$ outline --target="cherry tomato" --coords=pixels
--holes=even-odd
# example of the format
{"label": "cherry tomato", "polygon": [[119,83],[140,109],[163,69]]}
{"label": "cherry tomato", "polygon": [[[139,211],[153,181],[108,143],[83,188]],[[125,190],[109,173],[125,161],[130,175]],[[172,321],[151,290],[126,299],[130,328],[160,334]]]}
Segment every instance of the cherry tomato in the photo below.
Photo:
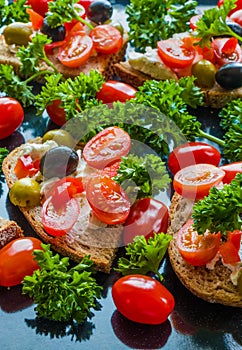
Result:
{"label": "cherry tomato", "polygon": [[231,242],[235,247],[237,250],[238,251],[240,250],[241,242],[242,231],[240,230],[236,230],[232,232],[228,232],[227,235],[227,241]]}
{"label": "cherry tomato", "polygon": [[81,5],[85,8],[86,12],[89,6],[94,0],[79,0],[78,3],[79,4]]}
{"label": "cherry tomato", "polygon": [[237,62],[241,62],[242,58],[242,54],[240,44],[239,46],[238,41],[236,38],[232,37],[230,38],[217,38],[213,40],[212,45],[214,51],[215,57],[215,62],[220,66],[224,65],[228,63]]}
{"label": "cherry tomato", "polygon": [[28,0],[26,4],[31,6],[34,11],[43,17],[44,17],[48,10],[48,2],[53,0]]}
{"label": "cherry tomato", "polygon": [[33,161],[32,157],[29,155],[25,155],[18,158],[16,165],[14,169],[15,174],[19,180],[20,179],[26,177],[31,177],[37,173],[39,171],[40,167],[40,159],[38,159],[35,161]]}
{"label": "cherry tomato", "polygon": [[9,136],[22,124],[24,117],[24,111],[20,103],[16,100],[12,98],[8,97],[0,97],[0,140],[5,138]]}
{"label": "cherry tomato", "polygon": [[60,108],[61,100],[54,100],[51,104],[46,107],[47,112],[50,118],[55,124],[59,126],[63,126],[66,122],[66,115],[65,111],[61,106]]}
{"label": "cherry tomato", "polygon": [[215,234],[209,233],[205,233],[204,235],[200,235],[192,228],[193,221],[191,218],[178,232],[176,240],[177,247],[183,259],[189,264],[195,266],[201,266],[206,264],[214,258],[218,251],[220,246],[220,233]]}
{"label": "cherry tomato", "polygon": [[228,232],[227,237],[227,241],[223,242],[219,250],[222,257],[224,263],[227,264],[235,264],[241,261],[241,259],[239,253],[240,248],[241,244],[241,239],[242,231],[238,230],[236,230],[232,232]]}
{"label": "cherry tomato", "polygon": [[242,173],[242,161],[232,163],[223,165],[223,166],[218,167],[221,169],[225,172],[225,175],[223,179],[223,183],[229,184],[235,177],[237,173]]}
{"label": "cherry tomato", "polygon": [[66,66],[72,68],[76,68],[86,63],[92,53],[93,45],[92,39],[87,35],[83,35],[79,33],[73,33],[73,35],[69,36],[68,39],[63,46],[60,47],[58,53],[58,58],[61,63]]}
{"label": "cherry tomato", "polygon": [[174,175],[181,169],[185,167],[190,165],[202,163],[206,163],[218,166],[221,157],[219,151],[214,147],[206,143],[202,142],[189,142],[181,145],[175,148],[170,154],[168,158],[168,166],[172,174]]}
{"label": "cherry tomato", "polygon": [[29,8],[28,9],[27,7],[26,12],[29,14],[31,23],[32,23],[32,26],[34,30],[39,30],[41,27],[43,23],[44,19],[44,17],[43,17],[33,10]]}
{"label": "cherry tomato", "polygon": [[116,281],[112,287],[112,295],[114,303],[121,314],[132,321],[145,324],[160,324],[166,321],[171,312],[173,311],[175,304],[174,298],[170,292],[158,281],[150,277],[138,274],[136,275],[129,275],[122,277]]}
{"label": "cherry tomato", "polygon": [[104,103],[111,103],[115,101],[125,102],[130,99],[134,98],[137,91],[137,90],[130,85],[127,84],[122,82],[112,80],[108,80],[110,81],[105,82],[102,87],[99,91],[96,96],[98,100],[100,100]]}
{"label": "cherry tomato", "polygon": [[201,19],[202,15],[203,14],[198,14],[193,16],[192,16],[189,21],[190,28],[193,30],[195,30],[197,27],[196,23]]}
{"label": "cherry tomato", "polygon": [[161,232],[166,233],[168,225],[168,210],[165,204],[156,199],[150,198],[142,198],[144,199],[137,200],[131,207],[129,215],[124,225],[123,238],[124,244],[126,245],[132,242],[135,236],[140,235],[144,235],[147,241],[151,237],[153,237],[154,233],[159,233]]}
{"label": "cherry tomato", "polygon": [[171,39],[163,40],[159,41],[157,44],[158,49],[158,53],[161,59],[168,67],[173,68],[184,68],[190,65],[193,61],[195,57],[195,51],[193,47],[191,45],[190,47],[186,47],[186,46],[182,40],[170,38]]}
{"label": "cherry tomato", "polygon": [[[242,0],[237,0],[236,4],[235,2],[236,6],[236,7],[229,12],[229,16],[238,10],[242,9]],[[218,3],[218,7],[222,6],[224,4],[224,0],[219,0]]]}
{"label": "cherry tomato", "polygon": [[120,164],[121,160],[118,160],[113,163],[107,166],[102,170],[102,174],[106,174],[107,175],[111,178],[112,178],[118,174],[118,172],[117,172],[120,166]]}
{"label": "cherry tomato", "polygon": [[90,37],[92,38],[93,44],[96,51],[105,54],[111,54],[119,51],[121,48],[123,44],[123,39],[121,34],[119,30],[112,26],[107,24],[102,24],[104,25],[99,25],[94,28],[90,33]]}
{"label": "cherry tomato", "polygon": [[230,15],[230,19],[231,19],[235,22],[239,24],[241,27],[242,25],[242,7],[241,9],[234,12],[232,13],[234,14]]}
{"label": "cherry tomato", "polygon": [[36,249],[42,249],[40,240],[36,238],[30,237],[25,237],[16,239],[10,242],[6,245],[0,250],[0,285],[7,287],[14,286],[20,284],[24,277],[28,275],[32,275],[35,270],[39,268],[33,257],[33,251]]}
{"label": "cherry tomato", "polygon": [[44,46],[44,50],[47,55],[53,55],[53,50],[64,45],[66,41],[66,39],[61,41],[56,41],[49,44],[45,44]]}
{"label": "cherry tomato", "polygon": [[52,195],[44,201],[41,215],[42,219],[42,223],[45,231],[49,234],[53,236],[62,236],[68,233],[74,225],[78,218],[80,210],[80,206],[78,200],[74,198],[69,199],[67,202],[65,200],[64,204],[56,209],[52,201]]}
{"label": "cherry tomato", "polygon": [[199,164],[195,165],[192,165],[184,168],[177,172],[174,177],[173,184],[174,190],[181,195],[186,198],[194,200],[198,200],[203,198],[209,194],[210,188],[215,186],[219,184],[222,180],[225,174],[224,171],[210,164]]}
{"label": "cherry tomato", "polygon": [[119,224],[124,222],[127,218],[129,214],[130,208],[130,203],[128,198],[126,194],[120,185],[116,181],[112,180],[109,176],[105,175],[96,175],[89,179],[86,185],[86,197],[94,213],[98,219],[107,224]]}
{"label": "cherry tomato", "polygon": [[107,166],[118,160],[123,156],[127,155],[130,149],[131,145],[131,140],[129,134],[119,127],[113,126],[114,127],[109,127],[103,130],[93,137],[85,146],[83,150],[83,156],[84,160],[88,163],[88,165],[98,169],[102,169]]}

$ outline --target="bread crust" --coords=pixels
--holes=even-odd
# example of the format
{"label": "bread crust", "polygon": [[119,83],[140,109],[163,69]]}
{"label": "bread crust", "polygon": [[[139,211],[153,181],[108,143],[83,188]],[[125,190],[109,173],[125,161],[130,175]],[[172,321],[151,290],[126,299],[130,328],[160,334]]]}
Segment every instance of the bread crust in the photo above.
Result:
{"label": "bread crust", "polygon": [[[122,230],[123,229],[122,225],[103,225],[99,222],[94,221],[92,225],[92,214],[91,209],[82,213],[82,208],[81,211],[81,215],[76,223],[71,230],[65,236],[57,237],[51,236],[44,230],[41,219],[41,213],[42,207],[40,205],[35,207],[19,207],[19,208],[32,227],[36,234],[46,243],[51,245],[52,249],[65,256],[70,257],[73,261],[78,262],[86,255],[90,255],[90,259],[93,260],[97,270],[107,273],[109,273],[118,248],[120,246]],[[24,146],[24,144],[11,152],[3,161],[2,169],[8,186],[10,189],[17,180],[17,178],[14,172],[14,168]],[[32,141],[37,143],[41,143],[41,138],[39,137]],[[80,199],[80,203],[87,203],[85,199]]]}
{"label": "bread crust", "polygon": [[168,231],[173,237],[168,249],[169,258],[174,271],[184,286],[195,295],[211,303],[217,303],[229,306],[242,308],[242,297],[239,293],[238,290],[231,281],[230,278],[231,270],[222,264],[221,260],[216,262],[214,269],[210,270],[205,267],[206,266],[197,267],[187,264],[181,256],[177,248],[176,241],[177,232],[179,228],[177,225],[173,225],[175,219],[178,223],[178,216],[180,219],[180,227],[187,221],[187,217],[184,216],[182,210],[184,210],[186,201],[179,194],[175,193],[171,201],[170,214],[170,223]]}
{"label": "bread crust", "polygon": [[[209,89],[202,88],[201,90],[203,94],[204,106],[209,107],[216,108],[221,108],[225,106],[229,102],[235,99],[242,98],[242,87],[237,89],[231,90],[226,90],[221,87],[216,83],[213,88]],[[132,85],[137,88],[142,85],[143,85],[145,81],[153,79],[152,77],[139,71],[132,68],[128,62],[119,62],[114,65],[116,75],[123,81],[127,83]]]}

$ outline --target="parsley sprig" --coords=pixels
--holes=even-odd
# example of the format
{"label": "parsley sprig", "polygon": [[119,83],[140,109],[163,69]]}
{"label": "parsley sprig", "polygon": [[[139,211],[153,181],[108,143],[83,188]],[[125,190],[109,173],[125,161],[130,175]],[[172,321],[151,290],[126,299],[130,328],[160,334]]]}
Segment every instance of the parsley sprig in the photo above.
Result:
{"label": "parsley sprig", "polygon": [[18,0],[14,1],[9,4],[7,0],[0,0],[0,27],[7,25],[14,22],[23,22],[25,23],[29,22],[29,16],[26,12],[26,8],[30,6],[26,6],[26,0]]}
{"label": "parsley sprig", "polygon": [[231,182],[230,184],[226,185],[220,190],[215,187],[211,188],[208,196],[201,200],[196,203],[193,208],[193,212],[192,217],[194,220],[194,227],[199,234],[203,234],[207,228],[210,232],[215,233],[220,232],[225,235],[228,231],[241,230],[242,224],[242,200],[241,202],[242,194],[242,174],[239,173]]}
{"label": "parsley sprig", "polygon": [[237,34],[227,25],[226,20],[230,11],[236,7],[236,0],[225,0],[223,4],[220,8],[214,7],[204,11],[203,16],[196,23],[196,27],[195,36],[201,39],[198,43],[201,47],[208,46],[208,48],[211,44],[211,38],[217,36],[221,36],[228,35],[236,38],[242,42],[242,37]]}
{"label": "parsley sprig", "polygon": [[60,258],[59,254],[53,255],[49,245],[42,244],[43,250],[34,250],[34,257],[39,266],[39,270],[36,270],[32,276],[26,276],[23,281],[22,292],[33,298],[36,305],[35,310],[37,313],[38,317],[44,317],[51,320],[60,321],[68,321],[73,320],[78,322],[83,322],[86,318],[90,316],[90,308],[98,308],[99,304],[96,299],[101,297],[100,293],[102,288],[91,275],[94,273],[93,263],[88,256],[84,257],[79,264],[69,269],[69,257]]}
{"label": "parsley sprig", "polygon": [[155,0],[131,0],[129,5],[126,6],[127,19],[129,26],[129,35],[131,43],[139,50],[143,52],[147,46],[156,47],[157,41],[171,37],[174,33],[183,32],[189,29],[189,19],[195,14],[195,10],[197,5],[197,1],[189,0],[169,0],[165,1]]}
{"label": "parsley sprig", "polygon": [[136,197],[137,199],[141,198],[150,197],[157,195],[160,191],[164,191],[168,186],[170,179],[166,169],[165,163],[157,156],[153,154],[148,154],[143,157],[139,157],[133,154],[129,154],[128,156],[122,157],[119,169],[117,170],[117,174],[114,178],[114,180],[123,186],[129,196],[136,192],[137,192]]}
{"label": "parsley sprig", "polygon": [[136,236],[132,243],[128,244],[125,248],[126,252],[126,257],[119,258],[118,263],[118,267],[113,270],[115,270],[123,275],[136,274],[144,274],[153,273],[162,281],[163,277],[159,270],[160,265],[163,258],[167,250],[169,243],[173,236],[162,233],[154,233],[154,237],[150,237],[147,242],[144,236]]}

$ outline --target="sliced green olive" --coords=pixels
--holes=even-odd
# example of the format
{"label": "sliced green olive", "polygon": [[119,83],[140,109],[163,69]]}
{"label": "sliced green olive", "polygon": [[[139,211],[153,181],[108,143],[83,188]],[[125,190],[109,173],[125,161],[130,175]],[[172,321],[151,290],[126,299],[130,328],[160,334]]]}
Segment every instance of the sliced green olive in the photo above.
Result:
{"label": "sliced green olive", "polygon": [[9,192],[9,197],[12,204],[22,207],[30,207],[38,205],[40,202],[40,187],[39,183],[35,180],[31,178],[24,178],[17,180],[11,188]]}
{"label": "sliced green olive", "polygon": [[215,80],[216,67],[210,61],[203,59],[194,64],[192,67],[192,75],[196,77],[196,84],[201,87],[207,88],[211,88],[214,86]]}
{"label": "sliced green olive", "polygon": [[42,141],[43,143],[49,140],[53,140],[54,141],[60,146],[66,146],[72,148],[76,145],[76,143],[70,133],[65,130],[61,129],[54,129],[47,132],[43,135]]}
{"label": "sliced green olive", "polygon": [[7,44],[10,45],[12,44],[21,45],[27,46],[29,41],[30,41],[30,35],[34,33],[29,25],[30,24],[19,22],[14,22],[5,27],[5,28],[3,32],[4,37]]}

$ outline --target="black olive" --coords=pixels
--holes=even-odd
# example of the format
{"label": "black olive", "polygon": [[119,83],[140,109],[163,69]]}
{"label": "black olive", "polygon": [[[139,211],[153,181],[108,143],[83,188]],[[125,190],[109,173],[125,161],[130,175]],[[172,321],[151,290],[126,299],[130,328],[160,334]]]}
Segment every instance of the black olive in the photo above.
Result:
{"label": "black olive", "polygon": [[242,63],[236,62],[232,63],[229,63],[225,65],[224,65],[218,69],[215,75],[215,78],[218,84],[225,89],[230,90],[242,87]]}
{"label": "black olive", "polygon": [[50,27],[47,21],[47,18],[45,18],[41,27],[40,31],[44,34],[45,34],[50,38],[51,38],[53,42],[61,41],[64,40],[66,33],[66,31],[64,25],[59,26],[54,28]]}
{"label": "black olive", "polygon": [[61,178],[71,174],[76,170],[78,163],[79,159],[78,155],[76,151],[66,146],[62,146],[58,147],[55,147],[46,152],[41,159],[40,164],[40,170],[45,178],[57,177]]}
{"label": "black olive", "polygon": [[89,6],[87,10],[87,18],[93,22],[98,24],[102,24],[111,18],[113,12],[113,8],[111,3],[107,0],[94,0]]}
{"label": "black olive", "polygon": [[235,22],[231,20],[227,20],[229,21],[226,21],[226,23],[230,28],[233,32],[242,37],[242,26]]}

